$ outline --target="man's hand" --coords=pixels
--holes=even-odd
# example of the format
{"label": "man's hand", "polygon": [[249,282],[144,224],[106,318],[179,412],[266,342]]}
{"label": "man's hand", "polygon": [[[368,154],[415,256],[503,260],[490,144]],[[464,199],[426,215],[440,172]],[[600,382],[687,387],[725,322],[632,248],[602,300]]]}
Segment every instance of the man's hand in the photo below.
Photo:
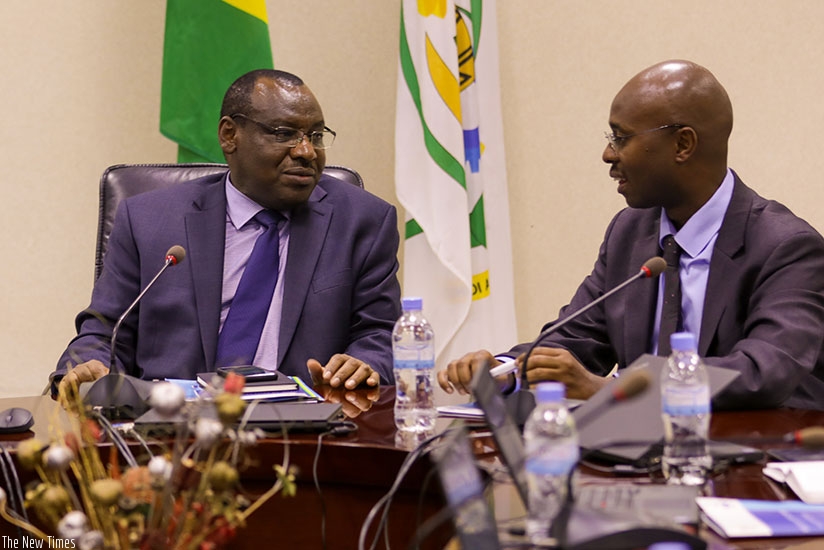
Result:
{"label": "man's hand", "polygon": [[334,354],[325,366],[321,366],[317,360],[311,358],[307,362],[307,366],[315,384],[327,384],[334,388],[343,388],[352,390],[363,384],[369,387],[377,388],[380,384],[380,377],[378,372],[373,370],[370,365],[360,360],[345,354]]}
{"label": "man's hand", "polygon": [[67,372],[60,382],[58,388],[58,395],[68,395],[69,388],[73,385],[76,389],[81,383],[94,381],[109,373],[109,369],[97,360],[92,360],[87,362],[79,364]]}
{"label": "man's hand", "polygon": [[344,388],[333,388],[327,384],[322,384],[314,388],[324,399],[324,401],[331,403],[340,403],[342,407],[342,412],[349,418],[354,418],[364,412],[369,410],[380,397],[380,387],[370,387],[362,389],[349,390]]}
{"label": "man's hand", "polygon": [[[566,388],[566,397],[574,399],[587,399],[599,390],[609,380],[590,372],[567,350],[558,348],[536,347],[530,355],[527,368],[527,378],[530,384],[546,381],[553,381],[562,382]],[[523,354],[517,358],[519,363],[523,363]]]}
{"label": "man's hand", "polygon": [[450,362],[445,370],[441,370],[437,374],[438,381],[440,385],[446,393],[451,394],[456,390],[461,394],[467,394],[471,393],[471,381],[475,371],[479,368],[490,368],[500,364],[488,350],[481,350],[474,352],[468,353],[459,359]]}

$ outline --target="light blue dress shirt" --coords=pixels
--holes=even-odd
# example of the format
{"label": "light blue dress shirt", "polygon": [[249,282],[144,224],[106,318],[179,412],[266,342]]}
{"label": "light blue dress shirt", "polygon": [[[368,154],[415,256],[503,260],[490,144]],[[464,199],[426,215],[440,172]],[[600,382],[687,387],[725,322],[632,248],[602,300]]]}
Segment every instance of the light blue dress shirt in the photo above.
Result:
{"label": "light blue dress shirt", "polygon": [[[683,251],[680,258],[682,330],[699,337],[711,259],[718,234],[732,196],[734,180],[731,170],[727,169],[726,175],[720,186],[708,201],[677,231],[663,209],[660,220],[659,245],[665,236],[674,235],[676,241]],[[657,349],[664,290],[663,273],[659,278],[659,284],[654,327],[650,345],[651,353],[656,354]]]}
{"label": "light blue dress shirt", "polygon": [[[265,230],[263,226],[252,220],[256,214],[264,208],[236,189],[227,176],[226,192],[227,204],[220,326],[221,331],[257,237]],[[289,242],[289,213],[280,212],[286,221],[281,223],[279,229],[279,276],[254,360],[254,364],[268,370],[277,370],[278,339],[284,291],[284,274]]]}

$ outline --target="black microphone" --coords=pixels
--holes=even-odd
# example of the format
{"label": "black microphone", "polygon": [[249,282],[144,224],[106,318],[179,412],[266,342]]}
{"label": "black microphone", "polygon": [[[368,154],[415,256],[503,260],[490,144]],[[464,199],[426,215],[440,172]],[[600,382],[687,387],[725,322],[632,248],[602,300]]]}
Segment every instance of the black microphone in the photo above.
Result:
{"label": "black microphone", "polygon": [[529,385],[527,377],[527,366],[529,357],[541,340],[560,329],[569,322],[579,317],[593,307],[601,303],[637,280],[653,278],[662,273],[667,267],[666,261],[661,257],[657,256],[651,258],[644,263],[638,272],[625,281],[569,315],[562,320],[543,330],[528,348],[521,363],[521,389],[507,397],[507,406],[518,424],[522,426],[535,406],[534,395],[528,391]]}
{"label": "black microphone", "polygon": [[86,392],[84,398],[84,402],[94,408],[98,409],[100,414],[107,418],[115,420],[126,419],[135,419],[147,411],[149,407],[146,401],[150,394],[153,383],[125,374],[116,365],[116,346],[118,330],[125,319],[131,312],[149,289],[166,269],[183,261],[186,254],[185,249],[179,245],[174,245],[167,251],[164,264],[155,276],[140,293],[137,297],[118,319],[112,331],[109,373],[93,382]]}
{"label": "black microphone", "polygon": [[110,371],[120,369],[116,369],[116,345],[118,330],[125,319],[133,310],[145,294],[153,285],[168,267],[176,265],[184,260],[186,253],[184,248],[179,245],[174,245],[167,251],[164,264],[152,280],[145,287],[131,304],[118,319],[113,329],[110,346],[110,363],[109,367]]}
{"label": "black microphone", "polygon": [[784,446],[788,446],[799,447],[807,449],[820,449],[824,448],[824,427],[815,426],[796,430],[779,436],[760,436],[728,438],[716,439],[713,441],[722,441],[742,445],[759,445],[774,444]]}

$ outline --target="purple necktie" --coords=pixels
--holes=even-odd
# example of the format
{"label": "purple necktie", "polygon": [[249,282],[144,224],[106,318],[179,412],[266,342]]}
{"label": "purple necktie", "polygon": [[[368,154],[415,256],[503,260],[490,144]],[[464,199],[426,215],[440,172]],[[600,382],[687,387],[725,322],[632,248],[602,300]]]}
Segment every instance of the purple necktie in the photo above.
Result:
{"label": "purple necktie", "polygon": [[679,330],[681,325],[681,294],[679,268],[681,249],[672,235],[667,235],[663,240],[663,257],[668,265],[664,273],[664,295],[658,341],[658,356],[667,356],[671,353],[670,336]]}
{"label": "purple necktie", "polygon": [[279,236],[278,225],[283,218],[278,212],[264,209],[253,218],[266,229],[258,237],[237,289],[218,339],[216,366],[250,365],[253,361],[267,316],[278,277],[279,257]]}

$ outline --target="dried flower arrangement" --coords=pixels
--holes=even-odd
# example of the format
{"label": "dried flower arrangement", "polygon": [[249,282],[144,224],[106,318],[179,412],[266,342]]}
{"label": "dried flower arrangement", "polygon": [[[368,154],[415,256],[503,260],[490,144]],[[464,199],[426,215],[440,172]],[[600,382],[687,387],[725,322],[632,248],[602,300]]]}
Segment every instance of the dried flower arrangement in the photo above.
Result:
{"label": "dried flower arrangement", "polygon": [[[25,508],[33,510],[38,520],[37,525],[7,507],[7,496],[0,488],[0,516],[19,528],[44,541],[48,548],[113,549],[214,549],[226,545],[255,510],[277,493],[293,497],[296,487],[287,444],[282,464],[274,465],[274,483],[270,489],[252,501],[241,492],[239,481],[246,449],[264,434],[258,430],[246,429],[247,403],[240,397],[245,381],[242,376],[230,374],[222,383],[216,378],[203,397],[187,402],[180,386],[166,382],[158,383],[151,392],[150,403],[157,413],[167,418],[183,418],[176,425],[172,442],[148,442],[140,437],[142,465],[121,434],[103,417],[86,407],[75,389],[60,397],[64,408],[69,411],[73,430],[55,435],[48,445],[34,438],[21,441],[17,447],[18,464],[36,473],[36,480],[28,485],[25,494]],[[112,445],[101,445],[105,438]]]}

